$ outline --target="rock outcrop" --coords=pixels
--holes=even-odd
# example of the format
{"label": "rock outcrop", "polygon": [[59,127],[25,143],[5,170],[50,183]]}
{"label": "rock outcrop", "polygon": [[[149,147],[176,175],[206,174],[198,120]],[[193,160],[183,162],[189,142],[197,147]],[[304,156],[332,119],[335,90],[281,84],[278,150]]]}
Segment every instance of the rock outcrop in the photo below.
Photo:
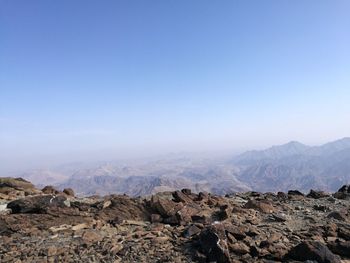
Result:
{"label": "rock outcrop", "polygon": [[[48,187],[49,195],[30,187],[30,182],[24,182],[21,188],[13,183],[12,189],[33,189],[25,195],[18,195],[15,200],[6,199],[6,213],[0,213],[0,262],[221,262],[226,263],[233,262],[347,262],[350,258],[350,201],[337,194],[332,196],[314,191],[306,196],[296,191],[285,193],[259,193],[255,192],[239,193],[223,197],[203,192],[196,194],[187,189],[180,191],[158,193],[152,196],[143,198],[133,198],[123,195],[94,196],[83,198],[74,197],[74,191],[53,192]],[[8,190],[9,184],[3,185],[0,191]],[[347,188],[342,189],[341,193],[347,193]]]}

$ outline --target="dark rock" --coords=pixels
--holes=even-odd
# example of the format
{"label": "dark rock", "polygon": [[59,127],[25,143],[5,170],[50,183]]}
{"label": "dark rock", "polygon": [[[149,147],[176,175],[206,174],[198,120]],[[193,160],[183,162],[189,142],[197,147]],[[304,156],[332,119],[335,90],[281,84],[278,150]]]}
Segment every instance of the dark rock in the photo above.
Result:
{"label": "dark rock", "polygon": [[350,199],[350,185],[343,185],[333,196],[338,199]]}
{"label": "dark rock", "polygon": [[185,188],[187,189],[182,189],[181,192],[187,195],[191,195],[191,189],[189,189]]}
{"label": "dark rock", "polygon": [[338,227],[337,232],[339,237],[342,238],[346,240],[350,240],[350,226],[349,224],[346,224],[342,225],[338,225]]}
{"label": "dark rock", "polygon": [[65,203],[66,199],[67,198],[63,196],[45,195],[41,195],[43,196],[39,196],[27,197],[23,199],[19,199],[11,202],[6,207],[12,209],[12,213],[46,213],[48,209],[58,207],[68,207]]}
{"label": "dark rock", "polygon": [[287,257],[296,260],[301,261],[314,260],[318,262],[319,263],[341,263],[341,262],[340,258],[332,253],[325,245],[320,242],[316,241],[304,241],[293,248],[288,252]]}
{"label": "dark rock", "polygon": [[66,188],[63,190],[63,194],[64,193],[68,196],[74,197],[75,195],[74,190],[70,188]]}
{"label": "dark rock", "polygon": [[346,214],[342,212],[336,211],[334,211],[330,213],[327,216],[327,218],[332,218],[336,219],[340,221],[346,221],[347,217],[346,219]]}
{"label": "dark rock", "polygon": [[2,219],[0,217],[0,236],[4,236],[11,235],[13,232],[9,227],[6,222]]}
{"label": "dark rock", "polygon": [[202,251],[207,257],[207,262],[228,263],[230,262],[230,259],[225,231],[222,225],[213,225],[203,230],[200,235],[200,244]]}
{"label": "dark rock", "polygon": [[317,199],[327,197],[331,196],[329,194],[323,191],[320,191],[310,190],[309,194],[307,194],[307,197]]}
{"label": "dark rock", "polygon": [[288,196],[304,196],[304,194],[297,190],[289,190],[288,192]]}
{"label": "dark rock", "polygon": [[201,232],[201,229],[194,225],[189,226],[184,232],[183,235],[184,237],[188,238]]}
{"label": "dark rock", "polygon": [[284,200],[288,199],[288,195],[286,193],[282,192],[278,192],[277,194],[277,198]]}
{"label": "dark rock", "polygon": [[345,257],[349,257],[350,259],[350,241],[342,241],[338,239],[332,242],[327,243],[328,248],[334,253]]}

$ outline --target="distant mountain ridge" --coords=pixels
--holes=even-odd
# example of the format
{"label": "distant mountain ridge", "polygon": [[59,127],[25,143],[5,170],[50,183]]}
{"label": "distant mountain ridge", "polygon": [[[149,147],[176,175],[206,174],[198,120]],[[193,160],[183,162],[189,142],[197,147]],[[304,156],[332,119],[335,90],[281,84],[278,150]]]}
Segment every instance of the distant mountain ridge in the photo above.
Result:
{"label": "distant mountain ridge", "polygon": [[337,188],[341,183],[349,183],[350,179],[350,138],[345,138],[319,146],[307,146],[298,142],[292,142],[279,146],[274,146],[265,150],[259,151],[249,151],[238,156],[233,159],[233,164],[237,165],[241,169],[237,178],[255,190],[262,191],[283,191],[294,188],[306,191],[311,188],[331,191]]}
{"label": "distant mountain ridge", "polygon": [[41,187],[51,184],[61,189],[69,187],[75,189],[79,195],[91,195],[98,194],[103,195],[115,193],[136,196],[148,195],[163,191],[171,191],[183,188],[189,188],[195,192],[205,191],[223,195],[235,192],[240,192],[252,190],[263,192],[287,191],[291,189],[299,189],[306,192],[310,189],[333,191],[337,190],[341,185],[350,183],[350,138],[344,138],[319,146],[310,146],[294,141],[259,151],[255,150],[246,152],[232,158],[216,160],[191,158],[177,155],[160,159],[155,159],[139,162],[124,163],[120,162],[114,163],[95,163],[88,166],[70,164],[66,167],[62,166],[52,171],[48,170],[36,170],[16,175],[26,178]]}

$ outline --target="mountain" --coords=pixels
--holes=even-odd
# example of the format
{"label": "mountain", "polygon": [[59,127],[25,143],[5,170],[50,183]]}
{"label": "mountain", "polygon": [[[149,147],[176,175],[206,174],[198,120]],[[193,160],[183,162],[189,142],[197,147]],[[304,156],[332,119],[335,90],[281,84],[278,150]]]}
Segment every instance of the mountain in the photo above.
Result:
{"label": "mountain", "polygon": [[236,177],[241,181],[257,191],[284,191],[295,188],[306,192],[309,188],[333,191],[341,184],[347,184],[350,180],[350,138],[345,138],[319,146],[307,146],[297,142],[291,142],[287,144],[279,146],[275,146],[265,150],[259,151],[252,151],[244,153],[234,158],[233,163],[239,167],[240,171]]}
{"label": "mountain", "polygon": [[163,191],[171,191],[183,188],[188,188],[195,192],[204,191],[222,195],[252,190],[267,192],[286,191],[290,189],[299,189],[307,192],[310,188],[331,191],[335,191],[340,185],[350,183],[350,138],[344,138],[339,140],[318,146],[308,146],[296,141],[262,150],[249,151],[229,159],[220,158],[214,159],[182,155],[174,155],[137,161],[81,164],[83,163],[72,163],[56,167],[50,170],[35,170],[15,175],[32,181],[36,186],[53,185],[61,189],[70,187],[76,189],[78,195],[86,196],[86,195],[126,194],[133,196],[144,196]]}
{"label": "mountain", "polygon": [[139,167],[135,166],[131,167],[99,167],[95,169],[80,170],[62,183],[55,186],[61,189],[69,187],[75,189],[79,195],[92,195],[97,194],[102,195],[115,193],[120,194],[127,194],[131,196],[142,196],[164,191],[172,191],[184,188],[188,188],[195,192],[199,192],[204,191],[219,194],[227,194],[235,192],[251,190],[234,176],[236,171],[230,166],[218,167],[220,166],[200,166],[188,165],[184,166],[179,164],[162,163],[162,165],[157,162],[156,164],[152,163]]}
{"label": "mountain", "polygon": [[290,156],[297,155],[301,154],[307,151],[310,147],[303,144],[295,141],[292,141],[288,143],[283,145],[277,146],[273,146],[265,150],[259,151],[255,150],[246,152],[234,158],[235,163],[244,164],[246,163],[259,161],[266,160],[274,160],[279,159]]}

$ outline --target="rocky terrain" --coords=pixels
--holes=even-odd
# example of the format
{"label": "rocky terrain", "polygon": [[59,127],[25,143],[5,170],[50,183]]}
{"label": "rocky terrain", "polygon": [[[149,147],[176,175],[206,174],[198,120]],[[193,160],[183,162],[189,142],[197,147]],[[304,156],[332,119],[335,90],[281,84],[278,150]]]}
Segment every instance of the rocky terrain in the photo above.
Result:
{"label": "rocky terrain", "polygon": [[336,262],[350,262],[350,186],[344,186],[333,194],[313,190],[306,196],[294,189],[288,192],[268,193],[248,192],[222,197],[203,192],[194,195],[188,188],[178,191],[158,193],[146,198],[133,198],[123,195],[94,196],[83,198],[75,198],[73,189],[66,189],[62,192],[50,186],[38,190],[30,183],[20,178],[0,178],[0,262],[165,262]]}

